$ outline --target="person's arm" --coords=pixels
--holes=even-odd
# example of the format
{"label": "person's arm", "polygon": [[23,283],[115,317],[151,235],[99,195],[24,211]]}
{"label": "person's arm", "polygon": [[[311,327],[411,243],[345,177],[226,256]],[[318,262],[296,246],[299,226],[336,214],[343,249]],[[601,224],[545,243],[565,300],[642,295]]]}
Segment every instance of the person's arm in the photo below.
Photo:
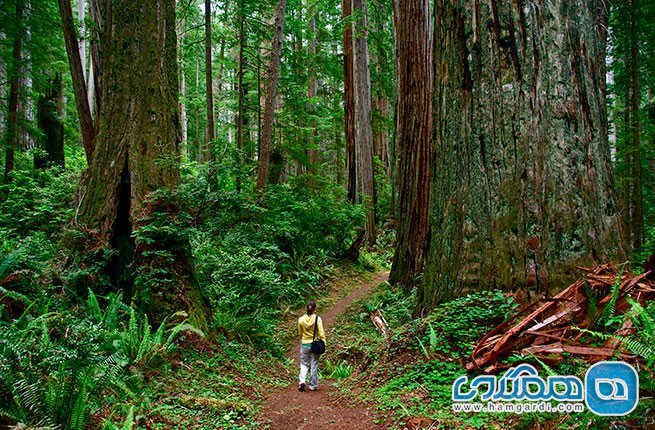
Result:
{"label": "person's arm", "polygon": [[298,337],[301,341],[302,339],[303,330],[300,321],[300,319],[298,319],[297,325]]}
{"label": "person's arm", "polygon": [[319,317],[318,320],[318,335],[317,337],[322,340],[326,343],[326,338],[322,322],[322,318]]}

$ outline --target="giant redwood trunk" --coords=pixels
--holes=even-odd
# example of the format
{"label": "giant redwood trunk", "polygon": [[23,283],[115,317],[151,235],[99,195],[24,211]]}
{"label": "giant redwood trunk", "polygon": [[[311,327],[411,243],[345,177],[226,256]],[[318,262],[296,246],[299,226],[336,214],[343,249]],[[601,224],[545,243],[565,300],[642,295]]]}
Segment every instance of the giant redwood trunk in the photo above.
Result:
{"label": "giant redwood trunk", "polygon": [[574,266],[609,260],[623,253],[607,140],[607,123],[603,90],[605,57],[600,0],[574,3],[562,0],[517,2],[508,0],[436,0],[436,83],[435,106],[436,148],[431,203],[430,240],[420,300],[425,309],[466,287],[496,287],[536,285],[547,294],[549,288],[563,285],[573,278]]}
{"label": "giant redwood trunk", "polygon": [[[199,322],[203,322],[206,309],[192,272],[188,240],[163,232],[153,243],[131,239],[132,232],[150,224],[154,212],[164,213],[166,223],[175,221],[178,211],[175,203],[149,199],[154,191],[161,188],[171,191],[179,182],[179,130],[175,19],[175,0],[98,0],[99,13],[105,26],[100,33],[99,48],[103,72],[102,85],[102,103],[98,119],[98,132],[93,156],[80,184],[78,210],[75,218],[82,228],[94,232],[97,237],[118,250],[117,270],[129,276],[134,283],[135,300],[156,317],[161,318],[179,310],[185,310]],[[167,260],[163,253],[169,253],[171,260]]]}
{"label": "giant redwood trunk", "polygon": [[430,0],[394,0],[394,23],[396,31],[397,79],[398,91],[396,121],[396,141],[398,201],[397,216],[396,245],[389,282],[401,284],[409,290],[414,284],[423,267],[428,228],[431,172],[431,165],[434,155],[433,130],[433,103],[434,85],[432,29],[429,4]]}

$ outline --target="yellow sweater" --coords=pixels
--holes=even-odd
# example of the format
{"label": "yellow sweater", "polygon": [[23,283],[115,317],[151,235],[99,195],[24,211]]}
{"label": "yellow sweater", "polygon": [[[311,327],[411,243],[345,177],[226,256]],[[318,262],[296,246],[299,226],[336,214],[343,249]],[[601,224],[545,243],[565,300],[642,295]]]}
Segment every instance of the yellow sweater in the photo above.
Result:
{"label": "yellow sweater", "polygon": [[298,319],[298,335],[301,339],[301,344],[310,344],[313,339],[314,323],[318,317],[318,324],[316,338],[324,341],[325,343],[326,339],[325,334],[321,318],[314,315],[309,316],[305,314]]}

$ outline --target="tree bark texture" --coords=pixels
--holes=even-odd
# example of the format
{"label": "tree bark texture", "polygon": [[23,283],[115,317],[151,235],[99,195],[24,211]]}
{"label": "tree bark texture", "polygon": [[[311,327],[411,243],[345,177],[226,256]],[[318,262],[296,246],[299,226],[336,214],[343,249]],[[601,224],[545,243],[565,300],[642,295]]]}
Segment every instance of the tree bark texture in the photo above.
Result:
{"label": "tree bark texture", "polygon": [[[100,34],[99,49],[103,71],[101,110],[99,114],[96,147],[89,166],[82,179],[78,193],[80,201],[76,219],[82,228],[95,232],[95,236],[119,250],[130,275],[135,278],[136,301],[159,319],[183,308],[201,323],[205,316],[204,302],[192,274],[188,240],[172,235],[151,243],[134,242],[131,232],[149,224],[154,211],[165,212],[169,220],[174,220],[178,210],[174,203],[147,199],[159,188],[171,190],[179,183],[179,150],[180,134],[178,108],[178,73],[177,66],[174,0],[98,0],[100,14],[105,26]],[[136,280],[151,277],[160,272],[157,288],[145,292]],[[174,253],[173,263],[157,254],[163,250]],[[171,279],[165,279],[161,273],[172,273]]]}
{"label": "tree bark texture", "polygon": [[436,149],[432,190],[429,242],[421,300],[425,309],[467,287],[520,287],[536,283],[547,294],[549,285],[564,285],[573,278],[575,265],[604,261],[623,255],[623,250],[608,147],[603,75],[605,57],[600,0],[571,2],[560,0],[518,2],[506,0],[437,0],[436,5],[436,88],[435,107]]}
{"label": "tree bark texture", "polygon": [[89,104],[84,71],[80,56],[80,50],[74,26],[72,10],[70,0],[58,0],[60,13],[62,21],[65,44],[68,57],[76,105],[79,118],[83,144],[87,161],[90,164],[95,145],[94,141],[96,132]]}
{"label": "tree bark texture", "polygon": [[268,182],[271,156],[273,135],[275,118],[275,110],[277,94],[277,89],[280,73],[280,62],[283,38],[284,38],[284,16],[286,4],[286,0],[279,0],[276,11],[274,26],[274,34],[272,42],[272,47],[267,74],[267,81],[263,115],[261,140],[258,163],[258,169],[256,189],[261,190],[265,188]]}
{"label": "tree bark texture", "polygon": [[397,168],[398,208],[396,235],[396,245],[389,282],[401,284],[408,289],[415,285],[417,277],[423,269],[428,229],[431,174],[431,166],[434,156],[433,127],[434,79],[433,66],[433,33],[430,12],[430,2],[426,0],[394,0],[394,24],[396,28],[396,51],[398,55],[397,79],[398,91],[396,122],[396,155],[399,159]]}

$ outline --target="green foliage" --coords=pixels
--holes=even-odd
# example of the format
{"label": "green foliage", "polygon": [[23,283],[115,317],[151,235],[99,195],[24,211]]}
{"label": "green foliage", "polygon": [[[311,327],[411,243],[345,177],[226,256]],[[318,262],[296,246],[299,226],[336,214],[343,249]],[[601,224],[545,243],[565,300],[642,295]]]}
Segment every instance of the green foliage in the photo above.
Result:
{"label": "green foliage", "polygon": [[325,367],[327,375],[331,378],[340,379],[345,379],[351,376],[354,370],[353,366],[343,359],[340,363],[335,363],[328,359],[325,359]]}
{"label": "green foliage", "polygon": [[99,409],[108,391],[117,392],[129,397],[141,383],[141,377],[132,370],[153,368],[157,360],[172,351],[174,338],[181,332],[193,328],[183,322],[172,327],[162,324],[153,332],[147,318],[122,304],[118,295],[106,298],[107,305],[103,308],[90,290],[85,308],[65,309],[57,297],[42,296],[32,303],[18,319],[10,322],[0,322],[0,394],[1,404],[0,415],[27,424],[41,426],[61,426],[67,429],[81,429],[88,425],[90,415]]}
{"label": "green foliage", "polygon": [[464,357],[469,355],[475,342],[493,327],[510,317],[518,305],[513,299],[507,297],[499,290],[475,293],[441,304],[433,312],[419,323],[419,328],[424,334],[422,339],[434,351],[442,353],[452,357]]}

